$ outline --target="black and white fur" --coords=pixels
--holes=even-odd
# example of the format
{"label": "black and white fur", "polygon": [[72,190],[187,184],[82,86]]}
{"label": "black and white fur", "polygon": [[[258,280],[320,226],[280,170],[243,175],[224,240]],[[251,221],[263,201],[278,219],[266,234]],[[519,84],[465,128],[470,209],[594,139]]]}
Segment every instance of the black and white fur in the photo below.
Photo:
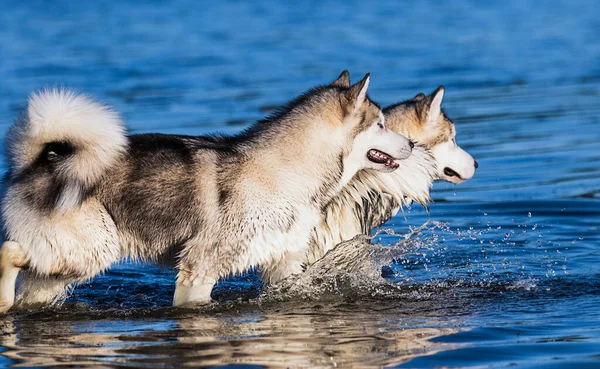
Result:
{"label": "black and white fur", "polygon": [[24,305],[49,303],[69,284],[91,278],[125,257],[173,266],[178,269],[174,305],[209,302],[212,286],[221,278],[244,271],[251,267],[275,265],[298,253],[306,253],[311,230],[321,221],[321,211],[358,171],[367,168],[390,173],[398,166],[394,162],[410,156],[412,145],[408,139],[386,128],[381,110],[366,97],[369,75],[351,87],[323,86],[310,90],[273,116],[256,124],[240,135],[199,137],[153,134],[125,136],[121,119],[110,109],[86,97],[62,90],[45,91],[31,96],[27,110],[8,133],[7,142],[10,170],[6,180],[2,208],[6,241],[0,250],[0,312],[14,305],[16,273],[23,269],[26,273],[21,300]]}

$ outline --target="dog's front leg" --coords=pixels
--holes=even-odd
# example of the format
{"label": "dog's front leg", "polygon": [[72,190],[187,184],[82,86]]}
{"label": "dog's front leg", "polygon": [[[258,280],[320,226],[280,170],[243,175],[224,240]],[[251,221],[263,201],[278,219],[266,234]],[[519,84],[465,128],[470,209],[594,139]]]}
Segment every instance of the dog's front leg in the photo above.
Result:
{"label": "dog's front leg", "polygon": [[216,282],[216,278],[212,278],[205,276],[200,278],[196,273],[190,274],[183,271],[180,271],[177,277],[176,287],[173,300],[173,306],[192,305],[201,305],[211,303],[211,295],[212,289]]}
{"label": "dog's front leg", "polygon": [[303,272],[303,267],[307,259],[306,252],[305,250],[294,253],[286,253],[284,257],[281,259],[266,265],[262,268],[261,277],[264,282],[270,284],[274,284],[294,275],[298,275]]}
{"label": "dog's front leg", "polygon": [[18,282],[15,303],[18,308],[25,308],[30,309],[52,304],[61,300],[68,292],[71,284],[78,280],[67,276],[38,276],[35,272],[24,269]]}
{"label": "dog's front leg", "polygon": [[13,306],[15,298],[15,284],[20,270],[27,266],[27,256],[19,243],[10,241],[7,241],[2,244],[0,251],[0,313],[5,312]]}

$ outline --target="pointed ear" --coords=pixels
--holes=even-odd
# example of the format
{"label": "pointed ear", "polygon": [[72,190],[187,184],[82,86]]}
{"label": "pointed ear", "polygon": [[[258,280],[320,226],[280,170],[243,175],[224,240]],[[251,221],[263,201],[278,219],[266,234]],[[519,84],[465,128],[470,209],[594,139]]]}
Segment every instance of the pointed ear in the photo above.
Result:
{"label": "pointed ear", "polygon": [[422,93],[419,93],[413,97],[410,101],[419,101],[423,100],[426,96],[426,95]]}
{"label": "pointed ear", "polygon": [[331,83],[331,86],[341,87],[348,88],[350,87],[350,78],[348,70],[344,70],[336,80]]}
{"label": "pointed ear", "polygon": [[429,97],[430,101],[429,109],[427,117],[429,122],[434,121],[438,118],[441,113],[441,106],[445,90],[443,86],[439,86]]}
{"label": "pointed ear", "polygon": [[351,86],[347,92],[347,97],[352,114],[353,113],[357,112],[366,100],[366,95],[370,80],[370,73],[367,73],[363,79],[359,82]]}

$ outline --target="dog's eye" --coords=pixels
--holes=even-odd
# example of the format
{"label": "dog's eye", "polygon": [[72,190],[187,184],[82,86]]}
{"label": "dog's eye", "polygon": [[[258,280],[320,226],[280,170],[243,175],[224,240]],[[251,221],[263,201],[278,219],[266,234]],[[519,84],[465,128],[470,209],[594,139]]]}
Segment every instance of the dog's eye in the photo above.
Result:
{"label": "dog's eye", "polygon": [[378,127],[382,129],[384,128],[384,126],[382,122],[378,122],[380,123],[377,123]]}

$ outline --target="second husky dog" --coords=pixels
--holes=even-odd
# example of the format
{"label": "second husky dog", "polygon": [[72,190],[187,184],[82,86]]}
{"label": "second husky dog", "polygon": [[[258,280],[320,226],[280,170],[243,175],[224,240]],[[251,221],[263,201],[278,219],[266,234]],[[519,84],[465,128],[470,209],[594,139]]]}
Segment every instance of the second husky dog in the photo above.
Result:
{"label": "second husky dog", "polygon": [[[25,269],[33,280],[53,276],[53,282],[63,288],[65,284],[91,278],[125,257],[176,266],[178,271],[173,305],[209,301],[212,288],[218,279],[257,266],[276,264],[291,254],[307,253],[309,234],[321,220],[322,210],[359,170],[368,168],[389,173],[399,167],[395,160],[407,159],[413,144],[403,136],[386,128],[382,111],[366,95],[369,75],[357,84],[345,87],[334,85],[316,87],[293,101],[285,108],[239,135],[231,137],[210,136],[200,137],[151,134],[125,136],[120,118],[109,109],[84,97],[65,91],[47,91],[32,96],[25,114],[12,127],[6,138],[10,167],[2,208],[6,240],[0,251],[0,310],[6,310],[14,304],[15,279],[20,269]],[[26,284],[29,302],[45,303],[58,287],[32,282]]]}
{"label": "second husky dog", "polygon": [[[441,108],[445,88],[439,87],[431,95],[417,94],[413,99],[387,107],[384,111],[387,127],[407,137],[416,143],[411,156],[400,163],[400,168],[390,174],[382,174],[369,170],[360,171],[329,204],[324,210],[324,219],[312,233],[308,254],[299,254],[289,258],[284,262],[263,269],[264,278],[271,282],[278,281],[291,275],[300,273],[306,266],[312,264],[342,241],[348,240],[359,234],[369,235],[374,227],[379,226],[398,213],[403,205],[409,205],[414,201],[425,206],[430,199],[429,190],[434,180],[443,180],[456,184],[464,182],[473,176],[478,165],[471,155],[458,146],[455,139],[456,133],[454,124],[444,113]],[[345,70],[333,84],[347,88],[350,84],[350,76]]]}

